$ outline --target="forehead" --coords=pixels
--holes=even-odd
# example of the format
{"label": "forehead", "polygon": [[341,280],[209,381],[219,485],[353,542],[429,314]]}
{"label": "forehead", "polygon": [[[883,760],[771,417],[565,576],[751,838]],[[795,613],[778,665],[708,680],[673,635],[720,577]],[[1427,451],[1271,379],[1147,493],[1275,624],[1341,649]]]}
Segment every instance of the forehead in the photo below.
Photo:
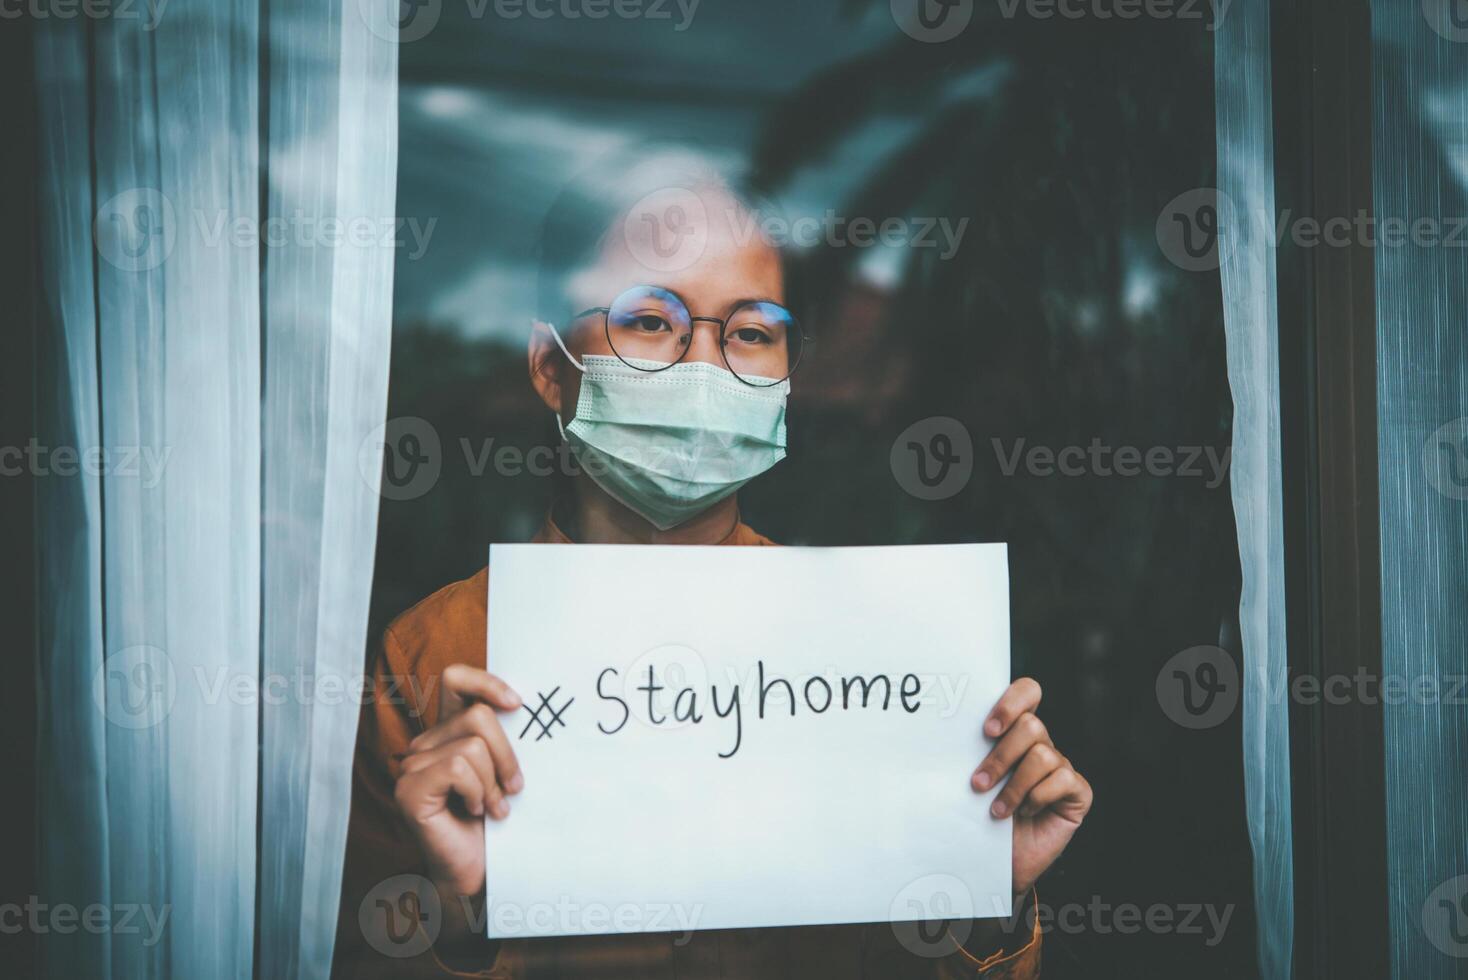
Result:
{"label": "forehead", "polygon": [[714,314],[743,299],[760,298],[784,302],[784,285],[780,254],[762,235],[759,216],[723,189],[674,188],[647,196],[606,231],[593,264],[572,276],[569,285],[572,300],[581,308],[605,305],[630,286],[650,284],[673,290],[683,297],[696,315]]}

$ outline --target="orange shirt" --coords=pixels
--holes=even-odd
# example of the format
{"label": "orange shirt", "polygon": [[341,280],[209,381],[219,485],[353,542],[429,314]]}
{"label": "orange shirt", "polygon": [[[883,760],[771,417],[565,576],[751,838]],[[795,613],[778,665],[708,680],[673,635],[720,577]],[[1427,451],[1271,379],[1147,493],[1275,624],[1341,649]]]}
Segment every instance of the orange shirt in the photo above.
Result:
{"label": "orange shirt", "polygon": [[[482,961],[465,967],[459,955],[450,970],[431,948],[412,956],[390,955],[366,942],[358,915],[366,902],[370,916],[373,887],[396,875],[426,873],[417,843],[398,813],[392,796],[399,763],[411,738],[437,722],[437,681],[446,666],[457,663],[479,666],[485,663],[488,568],[438,591],[398,617],[386,630],[369,669],[372,692],[360,722],[333,975],[342,978],[480,976],[508,980],[605,977],[620,980],[750,980],[767,977],[797,980],[979,977],[1024,980],[1039,977],[1040,935],[1038,923],[1025,942],[980,961],[954,942],[949,954],[925,959],[903,948],[890,923],[573,937],[483,943]],[[774,544],[741,522],[720,544],[754,546]],[[570,543],[550,520],[534,538],[538,542]]]}

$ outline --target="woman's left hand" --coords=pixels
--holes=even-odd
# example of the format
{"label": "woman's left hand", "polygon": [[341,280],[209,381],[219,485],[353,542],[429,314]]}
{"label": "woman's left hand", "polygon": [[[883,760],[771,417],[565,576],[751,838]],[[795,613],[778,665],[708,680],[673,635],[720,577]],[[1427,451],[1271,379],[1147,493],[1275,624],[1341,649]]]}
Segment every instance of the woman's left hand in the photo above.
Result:
{"label": "woman's left hand", "polygon": [[1055,747],[1046,728],[1035,713],[1041,699],[1041,687],[1031,678],[1022,678],[1012,683],[996,704],[984,724],[984,734],[998,741],[970,779],[972,787],[983,793],[1010,775],[1009,781],[991,804],[991,813],[997,820],[1013,815],[1013,892],[1023,896],[1064,850],[1092,806],[1092,788]]}

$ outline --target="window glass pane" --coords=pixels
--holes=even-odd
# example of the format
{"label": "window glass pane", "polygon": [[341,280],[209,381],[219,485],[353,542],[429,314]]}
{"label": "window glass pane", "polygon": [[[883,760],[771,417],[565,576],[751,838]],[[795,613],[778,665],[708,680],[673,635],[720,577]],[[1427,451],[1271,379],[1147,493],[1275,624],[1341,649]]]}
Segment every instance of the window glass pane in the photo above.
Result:
{"label": "window glass pane", "polygon": [[[740,491],[741,517],[782,544],[836,545],[1008,541],[1016,675],[1034,676],[1046,691],[1041,712],[1055,740],[1097,788],[1098,806],[1038,893],[1055,922],[1045,939],[1045,976],[1256,976],[1255,914],[1241,747],[1244,714],[1236,683],[1203,726],[1182,708],[1174,658],[1206,656],[1240,669],[1240,560],[1228,478],[1232,415],[1218,259],[1200,226],[1188,238],[1169,216],[1216,185],[1214,34],[1204,11],[1132,19],[1037,17],[1023,5],[964,4],[972,19],[944,41],[908,20],[904,31],[887,2],[704,4],[686,16],[671,4],[663,17],[498,16],[444,3],[430,29],[402,49],[398,254],[389,416],[403,434],[384,493],[374,587],[374,630],[436,589],[482,568],[485,542],[529,540],[567,485],[555,420],[527,381],[526,342],[538,313],[541,228],[556,196],[588,166],[672,142],[750,177],[773,199],[763,233],[784,237],[792,304],[812,338],[791,381],[788,458]],[[547,615],[575,614],[548,596]]]}

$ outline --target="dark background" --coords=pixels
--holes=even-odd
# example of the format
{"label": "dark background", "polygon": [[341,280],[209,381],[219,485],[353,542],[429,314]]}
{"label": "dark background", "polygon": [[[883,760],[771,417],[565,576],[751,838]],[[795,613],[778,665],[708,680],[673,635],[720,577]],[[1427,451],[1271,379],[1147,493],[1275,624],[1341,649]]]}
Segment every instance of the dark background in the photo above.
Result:
{"label": "dark background", "polygon": [[[746,521],[782,543],[828,545],[1004,541],[1010,550],[1015,673],[1036,677],[1046,692],[1041,712],[1059,745],[1096,788],[1096,805],[1079,836],[1039,888],[1044,903],[1236,906],[1222,942],[1210,948],[1201,935],[1051,932],[1045,945],[1046,977],[1254,976],[1254,923],[1238,711],[1221,726],[1197,732],[1174,725],[1159,708],[1154,686],[1160,666],[1184,648],[1217,643],[1238,657],[1239,568],[1228,485],[1197,476],[1005,475],[993,444],[1039,446],[1229,447],[1231,418],[1218,273],[1180,270],[1159,250],[1153,227],[1165,204],[1183,191],[1214,185],[1213,36],[1205,21],[1002,18],[997,4],[978,3],[970,27],[944,44],[920,43],[897,30],[886,2],[770,3],[703,1],[686,31],[667,20],[506,19],[445,0],[435,29],[401,48],[399,214],[435,224],[423,255],[398,255],[389,415],[426,418],[441,438],[443,474],[428,493],[408,501],[383,500],[373,598],[373,630],[436,588],[479,569],[489,542],[526,540],[542,521],[554,480],[473,471],[462,447],[555,445],[554,425],[527,385],[524,353],[534,287],[533,249],[544,207],[581,162],[642,140],[685,140],[718,159],[743,164],[793,213],[968,218],[958,253],[944,261],[935,249],[816,248],[794,256],[810,292],[806,323],[819,340],[796,376],[790,406],[790,458],[741,494]],[[889,460],[894,441],[908,426],[939,415],[958,419],[973,437],[972,478],[959,494],[926,502],[904,491]]]}
{"label": "dark background", "polygon": [[[6,843],[0,845],[0,904],[23,904],[38,890],[35,857],[37,850],[36,668],[35,485],[29,476],[0,476],[0,617],[10,637],[4,683],[0,685],[0,768],[8,784],[0,808],[0,823]],[[0,318],[0,446],[23,447],[36,432],[34,356],[37,324],[37,230],[33,190],[36,186],[36,124],[32,97],[33,59],[29,22],[8,20],[0,31],[0,89],[13,95],[0,102],[0,184],[0,295],[6,298]],[[32,976],[35,967],[37,938],[32,932],[0,932],[0,962],[11,976]]]}

